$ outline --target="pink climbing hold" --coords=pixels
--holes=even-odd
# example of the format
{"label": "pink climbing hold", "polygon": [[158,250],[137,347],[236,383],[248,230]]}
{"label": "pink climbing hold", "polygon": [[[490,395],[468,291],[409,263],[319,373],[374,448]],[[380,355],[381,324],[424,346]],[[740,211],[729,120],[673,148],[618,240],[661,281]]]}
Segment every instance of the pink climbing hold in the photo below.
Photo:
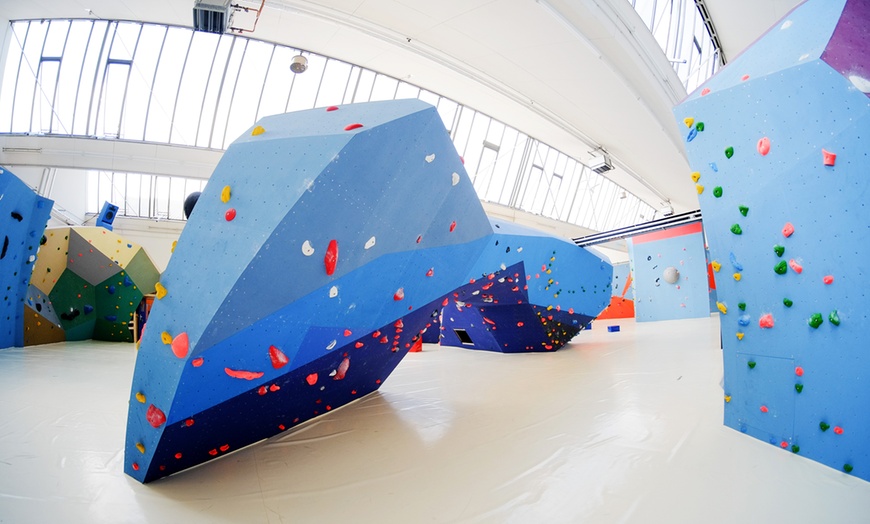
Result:
{"label": "pink climbing hold", "polygon": [[278,369],[284,366],[289,363],[289,360],[285,353],[284,353],[278,348],[272,345],[269,348],[269,354],[270,358],[273,368]]}
{"label": "pink climbing hold", "polygon": [[326,274],[330,276],[334,273],[337,262],[338,254],[338,250],[337,241],[333,238],[329,243],[326,252],[324,256],[324,262]]}
{"label": "pink climbing hold", "polygon": [[710,93],[710,89],[708,88],[704,88],[701,92],[701,96],[705,96]]}
{"label": "pink climbing hold", "polygon": [[745,74],[741,77],[741,81],[745,81],[749,79],[751,75]]}
{"label": "pink climbing hold", "polygon": [[344,379],[350,363],[348,358],[345,357],[339,365],[333,378],[335,380],[340,380]]}
{"label": "pink climbing hold", "polygon": [[772,314],[768,313],[763,315],[759,320],[759,328],[774,328],[774,320]]}
{"label": "pink climbing hold", "polygon": [[403,288],[400,288],[395,292],[393,297],[394,301],[400,301],[404,299],[405,295]]}
{"label": "pink climbing hold", "polygon": [[823,164],[826,166],[835,166],[836,157],[837,155],[822,148],[823,158]]}
{"label": "pink climbing hold", "polygon": [[831,275],[826,275],[828,276],[823,277],[823,280],[824,284],[829,285],[833,283],[834,279],[835,278]]}
{"label": "pink climbing hold", "polygon": [[799,274],[801,274],[803,269],[801,265],[794,259],[790,259],[788,263],[789,267],[794,271]]}
{"label": "pink climbing hold", "polygon": [[262,372],[254,372],[242,370],[234,370],[230,368],[225,368],[225,373],[229,376],[235,378],[247,380],[253,380],[261,377],[265,374]]}
{"label": "pink climbing hold", "polygon": [[236,216],[236,210],[233,208],[229,208],[225,213],[225,217],[226,221],[233,221]]}
{"label": "pink climbing hold", "polygon": [[148,408],[146,412],[146,419],[152,427],[157,428],[164,424],[166,421],[166,417],[164,412],[152,404]]}
{"label": "pink climbing hold", "polygon": [[765,405],[763,405],[760,407],[760,411],[764,413],[767,413],[769,410],[767,406]]}
{"label": "pink climbing hold", "polygon": [[803,368],[799,366],[795,368],[795,374],[798,376],[803,376],[804,372]]}
{"label": "pink climbing hold", "polygon": [[793,225],[789,222],[788,222],[783,226],[782,231],[783,236],[787,238],[789,237],[794,233],[795,229]]}
{"label": "pink climbing hold", "polygon": [[171,349],[174,355],[178,358],[182,359],[186,357],[189,349],[189,339],[187,333],[183,332],[174,338],[171,343]]}
{"label": "pink climbing hold", "polygon": [[762,156],[766,156],[770,150],[770,141],[768,137],[764,137],[758,140],[757,146],[757,150]]}
{"label": "pink climbing hold", "polygon": [[353,124],[348,124],[344,129],[345,131],[349,131],[363,127],[363,125],[359,123],[351,123]]}

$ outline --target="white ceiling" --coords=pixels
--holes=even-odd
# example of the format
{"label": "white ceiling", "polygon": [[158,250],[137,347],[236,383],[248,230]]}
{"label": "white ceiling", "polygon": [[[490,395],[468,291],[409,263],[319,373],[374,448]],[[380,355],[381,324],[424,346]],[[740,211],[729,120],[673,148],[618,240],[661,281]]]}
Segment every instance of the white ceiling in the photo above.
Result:
{"label": "white ceiling", "polygon": [[[394,76],[451,98],[490,115],[581,160],[587,160],[593,144],[607,148],[618,168],[607,175],[655,207],[667,199],[679,213],[699,207],[682,146],[682,137],[670,110],[686,93],[661,51],[627,0],[267,0],[253,37],[328,55]],[[194,0],[0,0],[0,16],[11,20],[54,17],[130,19],[191,26]],[[727,56],[732,57],[796,4],[797,0],[707,0]],[[233,25],[251,27],[241,15]],[[259,6],[259,2],[244,0],[243,5]]]}

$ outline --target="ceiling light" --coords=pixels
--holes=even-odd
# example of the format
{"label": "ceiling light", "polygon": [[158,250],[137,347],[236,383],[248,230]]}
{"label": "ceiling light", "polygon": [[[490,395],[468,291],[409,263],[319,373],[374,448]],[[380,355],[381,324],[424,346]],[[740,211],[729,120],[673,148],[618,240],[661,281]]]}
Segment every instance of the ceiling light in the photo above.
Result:
{"label": "ceiling light", "polygon": [[306,71],[308,67],[308,59],[300,54],[293,57],[291,62],[290,69],[292,72],[297,74],[302,73]]}

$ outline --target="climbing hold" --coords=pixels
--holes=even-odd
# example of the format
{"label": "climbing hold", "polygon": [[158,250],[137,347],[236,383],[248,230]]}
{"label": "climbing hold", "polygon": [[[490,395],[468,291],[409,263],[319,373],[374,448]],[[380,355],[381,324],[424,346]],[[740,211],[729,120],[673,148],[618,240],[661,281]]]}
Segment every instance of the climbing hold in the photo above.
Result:
{"label": "climbing hold", "polygon": [[311,256],[315,251],[313,247],[311,245],[309,240],[305,240],[303,243],[301,248],[302,250],[303,255],[307,256]]}
{"label": "climbing hold", "polygon": [[749,209],[747,206],[740,205],[738,208],[742,216],[746,217],[748,213]]}
{"label": "climbing hold", "polygon": [[454,172],[452,174],[452,185],[455,186],[460,182],[460,176],[458,173]]}
{"label": "climbing hold", "polygon": [[248,380],[253,380],[262,377],[264,374],[264,372],[256,372],[241,370],[234,370],[230,368],[225,368],[224,370],[227,375],[233,378]]}
{"label": "climbing hold", "polygon": [[738,307],[741,311],[745,311],[746,307],[746,303],[744,302],[740,302],[738,303]]}
{"label": "climbing hold", "polygon": [[373,247],[376,243],[376,238],[377,237],[373,236],[371,238],[367,240],[363,248],[367,250]]}
{"label": "climbing hold", "polygon": [[338,287],[334,285],[332,286],[331,286],[329,291],[328,294],[329,298],[334,298],[338,296]]}
{"label": "climbing hold", "polygon": [[768,313],[761,316],[759,320],[759,327],[767,329],[774,327],[774,319],[770,313]]}
{"label": "climbing hold", "polygon": [[777,274],[782,275],[786,274],[788,266],[786,262],[785,261],[781,261],[774,266],[774,270]]}
{"label": "climbing hold", "polygon": [[822,148],[823,158],[823,164],[826,166],[834,166],[836,159],[837,155]]}
{"label": "climbing hold", "polygon": [[760,408],[760,411],[763,413],[768,413],[769,411],[768,407],[766,405],[762,405]]}
{"label": "climbing hold", "polygon": [[788,222],[783,226],[782,231],[783,236],[787,238],[791,236],[794,232],[795,230],[794,226],[789,222]]}
{"label": "climbing hold", "polygon": [[363,127],[363,125],[359,123],[351,123],[353,124],[348,124],[344,129],[345,131],[349,131]]}
{"label": "climbing hold", "polygon": [[454,221],[452,221],[449,227],[449,231],[452,232],[455,230],[456,226],[456,222]]}
{"label": "climbing hold", "polygon": [[698,195],[702,194],[704,190],[704,186],[699,184],[696,184],[696,190]]}
{"label": "climbing hold", "polygon": [[156,297],[159,300],[165,297],[167,293],[167,291],[165,287],[160,282],[156,282],[158,283],[155,283]]}
{"label": "climbing hold", "polygon": [[183,332],[174,338],[171,343],[171,349],[174,355],[178,358],[182,359],[186,357],[188,352],[189,346],[189,339],[187,333]]}
{"label": "climbing hold", "polygon": [[842,427],[838,426],[835,426],[833,430],[835,434],[839,435],[843,434],[844,431]]}
{"label": "climbing hold", "polygon": [[694,122],[694,118],[692,117],[685,117],[683,121],[687,128],[691,128]]}
{"label": "climbing hold", "polygon": [[757,363],[754,361],[748,361],[747,364],[750,369],[754,369],[756,367]]}
{"label": "climbing hold", "polygon": [[394,294],[393,299],[395,301],[399,301],[404,299],[405,293],[404,295],[404,290],[403,288],[399,288]]}
{"label": "climbing hold", "polygon": [[308,375],[307,374],[306,381],[307,383],[312,386],[317,383],[318,378],[318,374],[317,373],[313,373]]}
{"label": "climbing hold", "polygon": [[177,246],[177,240],[176,240],[172,242],[170,252],[173,253],[174,253],[174,251]]}
{"label": "climbing hold", "polygon": [[144,394],[141,392],[137,392],[135,396],[135,397],[139,403],[144,403],[146,402],[146,398]]}
{"label": "climbing hold", "polygon": [[165,332],[165,331],[161,333],[161,340],[163,344],[171,344],[172,340],[172,336],[167,332]]}
{"label": "climbing hold", "polygon": [[203,365],[204,361],[203,357],[199,357],[192,360],[191,363],[194,367],[199,367]]}
{"label": "climbing hold", "polygon": [[833,283],[834,279],[835,278],[831,275],[826,275],[823,279],[824,284],[829,285]]}
{"label": "climbing hold", "polygon": [[708,164],[713,172],[718,172],[718,166],[716,162],[712,162]]}
{"label": "climbing hold", "polygon": [[705,128],[705,126],[703,122],[699,122],[695,125],[695,129],[699,132],[703,132]]}
{"label": "climbing hold", "polygon": [[737,331],[736,336],[738,339],[738,340],[742,340],[744,338],[745,334],[742,332],[738,332]]}
{"label": "climbing hold", "polygon": [[136,449],[141,453],[145,454],[145,445],[140,442],[135,444]]}
{"label": "climbing hold", "polygon": [[233,208],[229,208],[225,213],[225,220],[228,221],[233,221],[236,216],[236,210]]}
{"label": "climbing hold", "polygon": [[747,314],[743,314],[745,315],[740,315],[738,318],[738,324],[741,326],[748,326],[751,322],[751,317]]}
{"label": "climbing hold", "polygon": [[330,241],[324,256],[324,263],[326,274],[330,276],[334,273],[337,261],[338,255],[338,250],[337,241],[334,239],[330,240]]}
{"label": "climbing hold", "polygon": [[231,197],[231,188],[229,185],[225,185],[227,186],[224,186],[221,192],[220,198],[222,203],[228,203]]}
{"label": "climbing hold", "polygon": [[795,384],[795,386],[794,387],[797,393],[801,393],[803,389],[803,385],[801,384]]}
{"label": "climbing hold", "polygon": [[721,186],[716,186],[713,190],[713,195],[717,198],[721,197],[723,193],[723,190]]}
{"label": "climbing hold", "polygon": [[344,379],[347,371],[349,367],[349,358],[345,357],[341,362],[338,367],[334,376],[333,377],[334,380],[340,380]]}
{"label": "climbing hold", "polygon": [[699,180],[701,176],[701,174],[700,173],[696,171],[691,174],[691,178],[693,182],[697,183]]}
{"label": "climbing hold", "polygon": [[812,328],[817,329],[823,322],[823,318],[821,314],[820,313],[816,313],[812,315],[808,321],[808,323]]}
{"label": "climbing hold", "polygon": [[334,105],[326,108],[326,111],[329,112],[335,111],[339,109],[339,107]]}
{"label": "climbing hold", "polygon": [[686,142],[692,142],[696,137],[698,132],[696,128],[692,128],[689,132],[686,138]]}
{"label": "climbing hold", "polygon": [[711,92],[709,88],[705,88],[700,92],[701,96],[705,96]]}
{"label": "climbing hold", "polygon": [[726,403],[730,403],[732,397],[730,395],[726,395],[724,398],[724,399]]}
{"label": "climbing hold", "polygon": [[743,271],[743,266],[737,261],[736,257],[732,251],[730,254],[729,252],[729,260],[733,267],[738,271]]}
{"label": "climbing hold", "polygon": [[434,160],[436,156],[433,152],[432,154],[428,155],[425,157],[425,161],[428,163],[432,163]]}
{"label": "climbing hold", "polygon": [[840,319],[837,310],[833,310],[829,315],[828,319],[830,323],[836,326],[840,326]]}
{"label": "climbing hold", "polygon": [[712,268],[715,272],[719,272],[721,268],[721,264],[715,260],[711,262],[711,266]]}
{"label": "climbing hold", "polygon": [[792,300],[788,298],[784,298],[783,300],[783,304],[787,307],[792,307],[793,303],[793,301]]}
{"label": "climbing hold", "polygon": [[784,253],[785,249],[785,247],[777,244],[773,247],[774,251],[778,257],[782,257]]}
{"label": "climbing hold", "polygon": [[797,445],[792,445],[791,447],[791,451],[796,454],[800,451],[800,447]]}
{"label": "climbing hold", "polygon": [[728,158],[729,159],[733,157],[734,153],[734,148],[730,146],[725,149],[724,153],[727,159]]}
{"label": "climbing hold", "polygon": [[265,130],[262,126],[258,125],[253,128],[253,129],[251,133],[252,136],[257,136],[264,133],[266,131]]}
{"label": "climbing hold", "polygon": [[730,229],[733,234],[737,235],[741,235],[742,233],[742,229],[740,225],[736,223],[732,225]]}
{"label": "climbing hold", "polygon": [[152,404],[148,408],[146,412],[146,419],[151,426],[155,428],[159,427],[166,422],[166,417],[164,412]]}
{"label": "climbing hold", "polygon": [[852,465],[847,463],[848,464],[844,464],[843,469],[846,473],[851,473],[853,470],[854,469]]}
{"label": "climbing hold", "polygon": [[801,265],[794,259],[790,259],[788,263],[789,267],[794,271],[799,274],[801,274],[803,269]]}
{"label": "climbing hold", "polygon": [[830,427],[830,425],[824,422],[820,422],[819,426],[820,428],[823,432],[828,430]]}
{"label": "climbing hold", "polygon": [[269,355],[273,368],[278,369],[284,366],[289,362],[289,358],[278,348],[270,344],[269,351]]}
{"label": "climbing hold", "polygon": [[429,268],[427,272],[426,271],[426,276],[428,277],[432,277],[434,274],[434,268]]}
{"label": "climbing hold", "polygon": [[734,280],[736,281],[740,281],[742,277],[741,273],[737,272],[736,271],[733,275]]}
{"label": "climbing hold", "polygon": [[716,306],[717,304],[717,307],[722,314],[727,314],[727,307],[724,303],[720,302],[717,301]]}
{"label": "climbing hold", "polygon": [[764,137],[758,140],[757,146],[757,150],[762,156],[766,156],[770,150],[770,141],[768,137]]}

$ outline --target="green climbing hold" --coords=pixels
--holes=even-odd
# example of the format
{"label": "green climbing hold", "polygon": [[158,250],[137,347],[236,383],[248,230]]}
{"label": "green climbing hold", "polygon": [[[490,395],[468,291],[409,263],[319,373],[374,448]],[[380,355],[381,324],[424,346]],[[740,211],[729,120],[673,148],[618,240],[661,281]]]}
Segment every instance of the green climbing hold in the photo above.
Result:
{"label": "green climbing hold", "polygon": [[812,315],[808,321],[808,323],[812,328],[817,329],[823,322],[823,318],[821,314],[820,313],[816,313]]}
{"label": "green climbing hold", "polygon": [[800,449],[801,448],[797,445],[792,445],[791,450],[792,452],[796,454],[799,453]]}
{"label": "green climbing hold", "polygon": [[756,362],[754,361],[748,361],[748,366],[750,369],[754,369],[756,366]]}
{"label": "green climbing hold", "polygon": [[778,257],[782,257],[784,253],[785,249],[784,246],[778,244],[774,246],[774,251],[777,255]]}
{"label": "green climbing hold", "polygon": [[797,393],[801,393],[803,389],[803,385],[801,384],[795,384],[795,391],[796,389]]}
{"label": "green climbing hold", "polygon": [[745,302],[740,302],[739,304],[738,302],[738,307],[741,311],[745,311],[746,307],[746,306]]}
{"label": "green climbing hold", "polygon": [[830,425],[824,422],[820,422],[819,426],[820,428],[823,432],[828,430],[830,427]]}
{"label": "green climbing hold", "polygon": [[747,216],[749,209],[747,206],[740,205],[739,208],[740,213],[745,217]]}
{"label": "green climbing hold", "polygon": [[839,318],[837,310],[833,310],[829,315],[828,320],[829,318],[829,322],[836,326],[840,326],[840,318]]}
{"label": "green climbing hold", "polygon": [[723,192],[723,190],[721,186],[716,186],[713,190],[713,195],[718,198],[722,196]]}
{"label": "green climbing hold", "polygon": [[784,298],[783,300],[783,304],[787,307],[792,307],[793,303],[793,301],[788,298]]}
{"label": "green climbing hold", "polygon": [[847,463],[848,464],[844,464],[843,469],[846,473],[850,473],[853,471],[853,467],[852,465]]}
{"label": "green climbing hold", "polygon": [[698,132],[703,132],[705,128],[705,126],[703,122],[698,122],[695,127]]}
{"label": "green climbing hold", "polygon": [[739,224],[733,224],[730,229],[733,234],[737,235],[741,235],[742,233],[742,229]]}
{"label": "green climbing hold", "polygon": [[776,274],[783,275],[787,273],[788,267],[787,263],[784,261],[780,261],[779,263],[775,265],[774,270]]}
{"label": "green climbing hold", "polygon": [[729,146],[725,150],[725,154],[726,158],[730,159],[733,156],[734,152],[734,148]]}

